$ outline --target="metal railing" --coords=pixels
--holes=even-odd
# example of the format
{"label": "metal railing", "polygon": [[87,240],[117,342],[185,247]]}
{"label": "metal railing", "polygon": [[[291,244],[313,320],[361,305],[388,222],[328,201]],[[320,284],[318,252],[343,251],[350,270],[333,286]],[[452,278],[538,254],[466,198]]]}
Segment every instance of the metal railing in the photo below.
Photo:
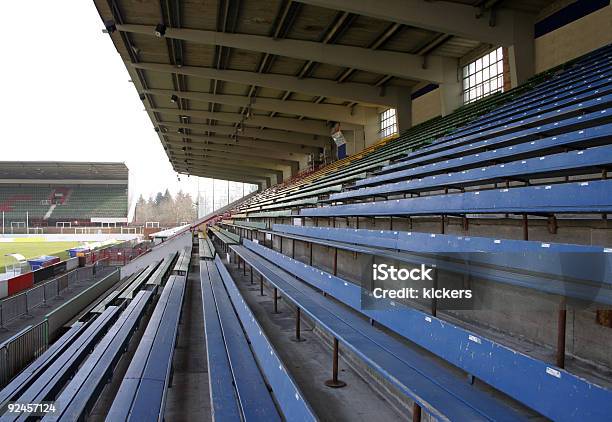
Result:
{"label": "metal railing", "polygon": [[4,387],[17,374],[31,362],[44,353],[48,346],[48,322],[45,320],[35,325],[28,327],[7,340],[0,344],[0,388]]}
{"label": "metal railing", "polygon": [[47,302],[55,298],[59,297],[61,293],[69,287],[81,281],[92,280],[97,272],[99,272],[104,263],[86,267],[77,268],[73,271],[59,276],[53,279],[37,285],[32,288],[12,296],[6,298],[0,302],[0,328],[4,328],[6,324],[22,316],[29,316],[31,311],[35,308],[42,306],[48,306]]}

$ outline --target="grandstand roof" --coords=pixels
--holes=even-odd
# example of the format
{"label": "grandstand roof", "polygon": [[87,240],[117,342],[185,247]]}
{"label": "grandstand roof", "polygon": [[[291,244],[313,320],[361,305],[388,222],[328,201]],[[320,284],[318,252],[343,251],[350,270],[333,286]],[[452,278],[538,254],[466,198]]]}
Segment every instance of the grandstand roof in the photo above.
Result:
{"label": "grandstand roof", "polygon": [[128,169],[125,163],[115,162],[62,162],[40,161],[2,161],[0,164],[0,179],[62,179],[85,180],[123,180],[128,181]]}
{"label": "grandstand roof", "polygon": [[[399,89],[415,92],[431,83],[442,83],[443,68],[449,60],[460,63],[496,45],[509,45],[515,30],[512,24],[524,14],[534,18],[548,13],[555,2],[551,0],[520,0],[509,2],[474,0],[431,2],[413,0],[373,2],[369,0],[215,0],[204,2],[152,2],[94,1],[117,49],[125,63],[137,90],[175,170],[183,173],[243,181],[265,178],[330,142],[330,121],[341,122],[344,129],[363,128],[366,110],[392,107]],[[163,38],[155,37],[155,28],[160,23],[167,28]]]}

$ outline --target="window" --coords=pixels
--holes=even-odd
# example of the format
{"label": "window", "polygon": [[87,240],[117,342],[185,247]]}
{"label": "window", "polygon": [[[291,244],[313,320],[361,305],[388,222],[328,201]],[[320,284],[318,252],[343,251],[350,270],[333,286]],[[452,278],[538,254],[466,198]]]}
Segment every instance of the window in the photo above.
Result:
{"label": "window", "polygon": [[504,81],[503,78],[503,54],[501,47],[463,67],[463,100],[464,104],[470,103],[489,95],[498,92],[503,92]]}
{"label": "window", "polygon": [[396,110],[391,108],[387,110],[380,114],[380,128],[379,137],[384,138],[393,134],[397,133],[397,129]]}

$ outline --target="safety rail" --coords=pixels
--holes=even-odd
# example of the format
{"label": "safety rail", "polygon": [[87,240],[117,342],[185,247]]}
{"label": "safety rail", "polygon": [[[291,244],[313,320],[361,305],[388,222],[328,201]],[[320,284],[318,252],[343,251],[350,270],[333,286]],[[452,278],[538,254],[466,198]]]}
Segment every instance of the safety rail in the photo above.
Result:
{"label": "safety rail", "polygon": [[35,286],[32,288],[12,296],[6,298],[0,302],[0,328],[4,328],[6,324],[22,316],[28,316],[32,309],[42,306],[48,306],[47,302],[57,297],[70,286],[83,281],[91,281],[104,265],[104,263],[97,263],[92,266],[78,268],[73,271],[59,276],[53,279]]}
{"label": "safety rail", "polygon": [[47,348],[49,343],[48,338],[48,322],[45,320],[35,325],[27,327],[7,340],[0,344],[0,388],[2,388],[18,373],[31,362],[42,354]]}

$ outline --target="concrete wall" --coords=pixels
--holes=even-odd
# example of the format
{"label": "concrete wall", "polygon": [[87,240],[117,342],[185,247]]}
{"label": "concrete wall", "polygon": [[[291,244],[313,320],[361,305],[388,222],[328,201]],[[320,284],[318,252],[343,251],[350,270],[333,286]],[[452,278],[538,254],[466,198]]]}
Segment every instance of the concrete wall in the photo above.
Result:
{"label": "concrete wall", "polygon": [[413,100],[412,111],[412,118],[413,126],[441,115],[442,110],[441,106],[440,89],[438,88],[419,97]]}
{"label": "concrete wall", "polygon": [[612,4],[549,33],[535,39],[535,68],[536,74],[578,57],[612,42]]}

